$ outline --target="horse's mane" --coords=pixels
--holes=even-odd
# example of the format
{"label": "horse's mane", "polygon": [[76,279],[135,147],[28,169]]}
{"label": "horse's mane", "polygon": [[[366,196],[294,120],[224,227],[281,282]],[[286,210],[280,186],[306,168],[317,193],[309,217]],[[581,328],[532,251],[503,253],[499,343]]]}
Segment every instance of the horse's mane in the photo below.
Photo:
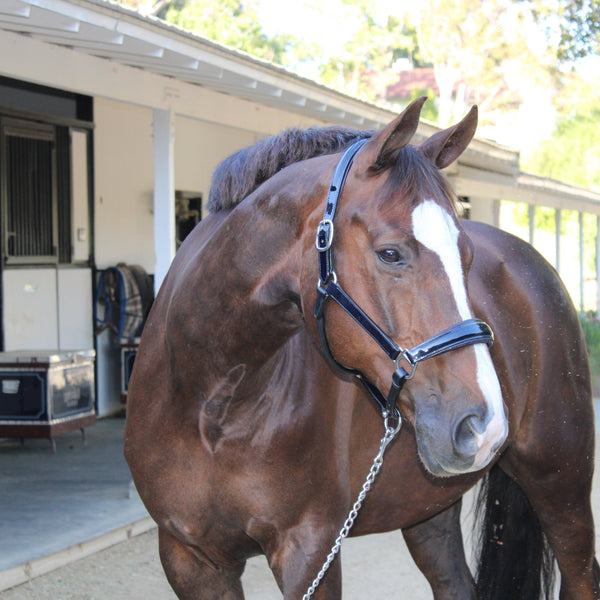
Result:
{"label": "horse's mane", "polygon": [[264,182],[285,167],[302,160],[322,155],[334,153],[343,149],[355,141],[372,136],[374,131],[364,131],[338,127],[314,127],[304,130],[296,128],[287,129],[276,135],[260,141],[254,145],[237,152],[222,161],[216,168],[213,174],[207,207],[210,212],[232,209]]}

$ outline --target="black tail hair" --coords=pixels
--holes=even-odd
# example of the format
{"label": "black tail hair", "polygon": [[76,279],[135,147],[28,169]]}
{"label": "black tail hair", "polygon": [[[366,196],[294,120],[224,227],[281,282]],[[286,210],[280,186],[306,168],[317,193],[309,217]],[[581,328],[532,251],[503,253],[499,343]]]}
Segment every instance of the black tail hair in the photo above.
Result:
{"label": "black tail hair", "polygon": [[479,491],[476,506],[476,517],[481,529],[478,542],[479,558],[476,576],[476,584],[479,600],[551,600],[555,576],[555,563],[554,556],[532,506],[518,484],[495,465],[486,476]]}

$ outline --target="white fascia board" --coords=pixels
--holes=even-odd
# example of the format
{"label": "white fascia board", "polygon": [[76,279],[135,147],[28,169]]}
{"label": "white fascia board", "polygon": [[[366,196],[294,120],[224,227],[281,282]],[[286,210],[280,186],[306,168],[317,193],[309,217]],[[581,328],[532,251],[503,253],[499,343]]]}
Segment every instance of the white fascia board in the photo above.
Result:
{"label": "white fascia board", "polygon": [[30,15],[31,7],[30,5],[26,3],[19,0],[4,0],[0,5],[0,14],[10,15],[20,17],[27,17]]}
{"label": "white fascia board", "polygon": [[70,16],[39,8],[33,7],[28,14],[3,14],[2,19],[3,23],[8,23],[12,25],[16,31],[22,31],[26,32],[39,30],[48,31],[78,33],[80,26],[80,21]]}
{"label": "white fascia board", "polygon": [[67,16],[74,19],[111,30],[116,30],[118,20],[115,16],[101,12],[96,7],[90,8],[79,2],[75,2],[62,0],[27,0],[27,2],[33,6]]}
{"label": "white fascia board", "polygon": [[0,62],[0,75],[69,91],[126,103],[152,109],[171,109],[178,115],[265,135],[270,135],[293,124],[306,127],[317,124],[328,123],[325,119],[320,120],[243,100],[232,95],[225,95],[209,89],[90,55],[7,31],[0,31],[0,55],[15,58]]}
{"label": "white fascia board", "polygon": [[536,175],[521,173],[518,179],[517,195],[514,200],[561,209],[568,209],[600,215],[600,193]]}

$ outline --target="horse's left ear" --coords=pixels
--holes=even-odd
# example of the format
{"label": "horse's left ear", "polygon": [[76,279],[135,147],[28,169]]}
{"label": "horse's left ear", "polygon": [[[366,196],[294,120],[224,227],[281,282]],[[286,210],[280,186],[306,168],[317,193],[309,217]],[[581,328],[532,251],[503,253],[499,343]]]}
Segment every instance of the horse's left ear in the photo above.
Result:
{"label": "horse's left ear", "polygon": [[434,163],[438,168],[442,169],[446,167],[456,160],[464,151],[468,146],[474,135],[477,127],[478,115],[478,107],[474,105],[462,121],[450,128],[437,133],[417,146],[417,149]]}

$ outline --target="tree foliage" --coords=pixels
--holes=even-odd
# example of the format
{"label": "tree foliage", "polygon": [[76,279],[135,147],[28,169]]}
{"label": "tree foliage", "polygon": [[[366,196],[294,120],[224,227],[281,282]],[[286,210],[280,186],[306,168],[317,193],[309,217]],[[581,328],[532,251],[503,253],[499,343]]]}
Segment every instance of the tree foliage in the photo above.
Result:
{"label": "tree foliage", "polygon": [[561,37],[558,55],[562,60],[572,60],[584,57],[590,54],[598,54],[600,47],[600,0],[564,0],[562,4],[564,8],[564,16],[561,22]]}
{"label": "tree foliage", "polygon": [[502,0],[424,0],[414,15],[419,49],[425,59],[433,65],[439,96],[440,124],[446,125],[464,114],[468,102],[476,101],[484,114],[500,106],[504,109],[517,107],[520,99],[515,90],[511,90],[508,75],[515,59],[528,66],[540,62],[529,47],[524,27],[526,15],[515,5]]}
{"label": "tree foliage", "polygon": [[281,65],[286,65],[305,60],[311,53],[311,47],[301,42],[292,35],[287,33],[269,36],[264,32],[259,19],[256,0],[120,0],[124,4],[131,6],[143,14],[152,14],[174,24],[218,42]]}
{"label": "tree foliage", "polygon": [[529,4],[538,23],[545,29],[550,43],[556,46],[557,58],[563,62],[573,61],[590,55],[599,54],[600,50],[600,0],[524,0],[525,4]]}
{"label": "tree foliage", "polygon": [[[339,0],[340,7],[349,22],[352,33],[351,37],[338,52],[328,57],[321,63],[320,74],[323,82],[349,94],[373,101],[381,94],[387,84],[392,83],[395,76],[392,69],[394,63],[397,58],[408,53],[415,45],[414,33],[408,27],[403,15],[385,14],[378,13],[374,0]],[[317,12],[322,9],[322,2],[315,2],[314,8]]]}
{"label": "tree foliage", "polygon": [[540,143],[537,150],[530,156],[522,156],[522,168],[542,175],[581,186],[600,190],[600,99],[597,93],[597,84],[584,81],[572,75],[557,101],[560,111],[552,137]]}

